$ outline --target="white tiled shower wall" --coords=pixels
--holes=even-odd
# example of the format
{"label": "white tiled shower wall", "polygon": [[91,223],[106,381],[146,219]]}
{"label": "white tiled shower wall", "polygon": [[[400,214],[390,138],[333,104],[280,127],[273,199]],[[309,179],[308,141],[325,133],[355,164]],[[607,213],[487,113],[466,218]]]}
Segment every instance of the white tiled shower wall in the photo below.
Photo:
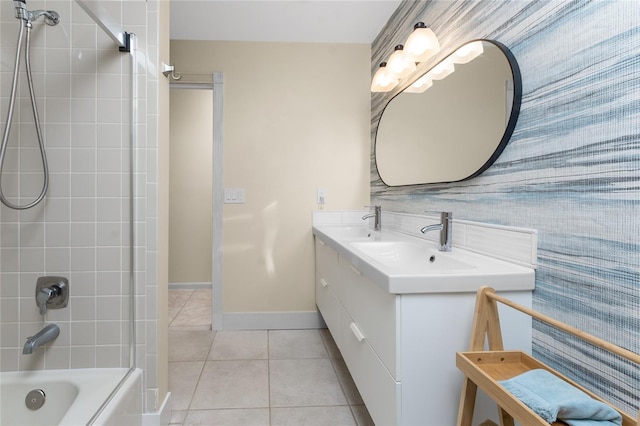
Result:
{"label": "white tiled shower wall", "polygon": [[[118,50],[115,44],[74,1],[28,1],[29,9],[52,9],[60,13],[61,23],[51,28],[40,22],[33,25],[31,54],[34,83],[50,168],[50,186],[46,200],[35,208],[18,212],[3,206],[0,210],[0,371],[129,366],[129,167],[131,80],[131,55]],[[158,47],[158,3],[152,0],[102,1],[101,6],[122,23],[124,30],[134,34],[137,43],[135,96],[137,109],[135,165],[135,222],[136,366],[145,370],[146,411],[155,411],[157,379],[157,146],[156,128],[158,120],[156,63]],[[3,192],[15,202],[24,203],[39,193],[42,177],[23,65],[20,88],[2,180]],[[0,2],[0,112],[3,130],[8,106],[18,30],[12,2]],[[48,311],[44,323],[35,305],[34,292],[37,276],[57,275],[69,277],[71,297],[68,308]],[[22,355],[22,346],[26,338],[41,329],[45,323],[57,323],[61,329],[60,337],[48,347],[32,355]],[[14,198],[19,193],[27,195],[22,199]]]}

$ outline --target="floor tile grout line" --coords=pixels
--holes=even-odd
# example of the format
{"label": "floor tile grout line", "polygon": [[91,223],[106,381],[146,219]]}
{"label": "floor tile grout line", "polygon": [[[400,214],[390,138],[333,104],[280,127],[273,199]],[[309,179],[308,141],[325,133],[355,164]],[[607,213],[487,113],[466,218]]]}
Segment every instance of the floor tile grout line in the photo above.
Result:
{"label": "floor tile grout line", "polygon": [[210,343],[209,348],[207,351],[205,355],[205,362],[209,360],[209,356],[211,352],[217,336],[219,336],[218,335],[217,331],[213,330],[211,330],[212,336],[211,345]]}
{"label": "floor tile grout line", "polygon": [[345,387],[342,381],[336,367],[336,363],[334,358],[332,357],[328,347],[327,348],[327,343],[318,329],[318,332],[323,345],[327,353],[332,367],[336,376],[337,380],[346,402],[346,406],[349,407],[349,410],[352,417],[355,425],[358,425],[358,421],[353,410],[353,406],[349,400]]}
{"label": "floor tile grout line", "polygon": [[320,405],[315,405],[308,404],[304,405],[300,405],[282,406],[274,406],[269,408],[273,408],[278,409],[297,408],[317,408],[338,407],[350,407],[350,405],[348,404],[342,404]]}
{"label": "floor tile grout line", "polygon": [[[355,407],[364,405],[352,403],[347,396],[345,384],[340,378],[337,363],[340,359],[332,356],[333,351],[329,349],[330,343],[329,339],[325,339],[320,329],[315,329],[316,332],[321,340],[326,355],[320,357],[316,356],[312,357],[293,357],[289,356],[281,358],[273,358],[271,352],[271,332],[276,330],[266,330],[266,347],[267,355],[265,359],[259,359],[254,357],[247,359],[209,360],[213,350],[213,346],[217,339],[220,338],[215,330],[209,330],[214,335],[209,346],[208,346],[204,355],[204,359],[196,381],[194,389],[189,398],[189,403],[185,410],[185,421],[190,412],[199,411],[245,409],[251,410],[264,409],[268,409],[268,420],[270,425],[273,420],[273,410],[284,409],[307,408],[348,407],[352,419],[355,425],[359,425],[358,417],[354,409]],[[267,371],[267,396],[268,402],[266,407],[200,408],[192,408],[193,403],[199,386],[204,376],[204,371],[209,361],[266,361]],[[311,404],[302,406],[272,406],[271,383],[272,379],[271,374],[271,361],[290,360],[300,361],[313,359],[317,360],[324,359],[328,359],[338,382],[339,389],[344,398],[344,404],[320,405]]]}
{"label": "floor tile grout line", "polygon": [[174,321],[175,321],[182,311],[195,292],[195,290],[192,290],[191,293],[187,299],[181,305],[179,310],[171,321],[168,326],[170,328]]}
{"label": "floor tile grout line", "polygon": [[[189,306],[197,306],[199,301],[198,294],[202,294],[203,291],[210,294],[210,290],[184,289],[180,289],[176,290],[174,289],[168,291],[190,291],[189,295],[180,307],[179,311],[175,315],[169,323],[168,327],[171,329],[182,329],[186,330],[191,329],[197,329],[205,327],[210,330],[212,329],[210,314],[207,318],[206,325],[204,322],[201,324],[193,324],[184,326],[182,325],[176,325],[176,323],[183,314],[187,314]],[[207,306],[211,304],[210,300]]]}
{"label": "floor tile grout line", "polygon": [[195,361],[169,361],[169,365],[172,363],[203,363],[199,373],[192,392],[190,394],[189,398],[189,402],[186,407],[186,408],[178,410],[171,410],[171,412],[177,411],[181,411],[185,412],[185,420],[187,415],[190,410],[191,404],[196,392],[204,367],[206,361],[197,360]]}
{"label": "floor tile grout line", "polygon": [[191,408],[192,403],[195,396],[204,372],[207,363],[208,357],[214,342],[217,333],[214,331],[213,339],[205,355],[201,370],[197,380],[193,391],[189,400],[189,403],[187,407],[187,415]]}

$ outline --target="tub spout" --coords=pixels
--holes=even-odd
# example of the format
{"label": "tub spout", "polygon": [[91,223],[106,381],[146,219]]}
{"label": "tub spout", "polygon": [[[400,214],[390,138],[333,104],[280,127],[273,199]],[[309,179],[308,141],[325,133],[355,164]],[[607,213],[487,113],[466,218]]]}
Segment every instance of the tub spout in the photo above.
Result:
{"label": "tub spout", "polygon": [[32,354],[36,350],[43,344],[50,342],[57,338],[60,332],[60,330],[58,326],[54,324],[49,324],[40,331],[35,335],[27,338],[27,340],[23,348],[23,354]]}

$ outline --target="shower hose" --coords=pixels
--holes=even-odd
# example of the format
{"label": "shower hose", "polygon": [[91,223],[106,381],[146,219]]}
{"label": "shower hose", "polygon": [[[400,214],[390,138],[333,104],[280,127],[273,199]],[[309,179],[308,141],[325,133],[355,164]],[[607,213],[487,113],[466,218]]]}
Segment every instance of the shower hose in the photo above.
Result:
{"label": "shower hose", "polygon": [[[49,182],[49,175],[43,136],[40,125],[32,79],[31,65],[30,60],[30,41],[32,25],[30,20],[26,20],[20,19],[20,28],[16,52],[15,64],[12,82],[12,86],[7,117],[0,150],[0,201],[9,208],[17,210],[24,210],[35,206],[43,200],[47,191]],[[27,79],[35,125],[39,146],[44,177],[42,189],[39,196],[33,201],[27,204],[21,205],[14,204],[7,200],[2,190],[2,179],[5,156],[10,134],[17,89],[20,59],[24,30],[26,26],[26,33],[25,60]]]}

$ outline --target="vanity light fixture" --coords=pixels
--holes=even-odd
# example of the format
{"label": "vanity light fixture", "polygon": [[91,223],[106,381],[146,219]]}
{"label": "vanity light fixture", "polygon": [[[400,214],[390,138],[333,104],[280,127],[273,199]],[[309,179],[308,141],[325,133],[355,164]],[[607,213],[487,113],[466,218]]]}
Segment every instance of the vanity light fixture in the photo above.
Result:
{"label": "vanity light fixture", "polygon": [[[422,22],[419,22],[414,25],[414,30],[408,37],[405,45],[400,44],[395,46],[394,51],[389,58],[386,63],[382,64],[372,79],[371,92],[388,92],[399,83],[399,80],[409,76],[416,71],[416,63],[424,62],[429,58],[435,55],[440,49],[440,45],[433,31]],[[425,88],[420,83],[415,89],[417,94],[431,86],[425,80],[423,84],[428,84]],[[445,75],[439,78],[443,78],[447,75]]]}
{"label": "vanity light fixture", "polygon": [[394,88],[399,82],[397,76],[394,74],[389,72],[386,62],[382,62],[379,67],[374,76],[372,80],[371,91],[374,92],[387,92]]}
{"label": "vanity light fixture", "polygon": [[477,41],[465,44],[457,50],[456,50],[452,56],[453,62],[460,64],[465,64],[471,61],[480,55],[484,52],[482,41]]}
{"label": "vanity light fixture", "polygon": [[419,22],[414,25],[414,31],[409,36],[404,46],[405,53],[412,56],[416,62],[423,62],[425,61],[437,53],[440,49],[439,41],[433,31],[422,22]]}
{"label": "vanity light fixture", "polygon": [[395,46],[393,54],[389,58],[387,68],[393,73],[400,79],[406,77],[411,74],[416,70],[416,66],[413,57],[410,55],[405,54],[404,48],[402,44]]}
{"label": "vanity light fixture", "polygon": [[404,90],[404,92],[411,93],[423,93],[433,85],[433,82],[429,75],[430,74],[426,74],[420,78]]}
{"label": "vanity light fixture", "polygon": [[433,80],[441,80],[443,79],[455,71],[455,67],[453,62],[449,57],[434,67],[428,74]]}

